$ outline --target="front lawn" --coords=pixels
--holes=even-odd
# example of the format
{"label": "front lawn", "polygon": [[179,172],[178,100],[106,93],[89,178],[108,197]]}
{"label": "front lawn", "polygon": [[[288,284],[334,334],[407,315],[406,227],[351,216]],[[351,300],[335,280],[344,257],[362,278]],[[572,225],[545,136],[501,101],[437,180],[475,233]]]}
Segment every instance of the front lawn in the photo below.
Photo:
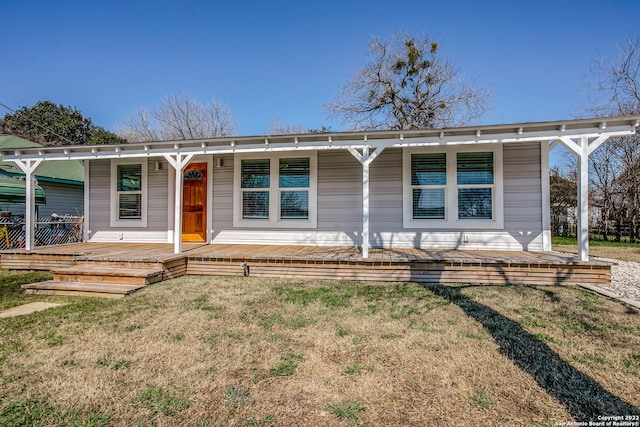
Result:
{"label": "front lawn", "polygon": [[[627,261],[640,262],[640,244],[627,242],[617,242],[589,239],[589,254],[595,256],[623,260]],[[577,242],[576,238],[560,237],[552,237],[552,246],[553,250],[562,252],[575,253],[577,254],[578,250]]]}
{"label": "front lawn", "polygon": [[640,415],[640,315],[636,310],[584,290],[568,287],[510,286],[460,286],[187,276],[153,285],[123,300],[74,299],[71,304],[21,317],[0,320],[0,425],[176,425],[299,426],[370,425],[553,426],[573,420],[596,420],[598,415]]}

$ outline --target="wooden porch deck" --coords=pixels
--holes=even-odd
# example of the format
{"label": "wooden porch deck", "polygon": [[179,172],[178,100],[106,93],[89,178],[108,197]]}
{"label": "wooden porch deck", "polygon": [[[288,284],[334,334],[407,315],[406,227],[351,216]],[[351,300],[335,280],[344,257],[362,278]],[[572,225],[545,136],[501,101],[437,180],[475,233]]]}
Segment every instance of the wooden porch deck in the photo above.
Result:
{"label": "wooden porch deck", "polygon": [[162,280],[187,274],[208,275],[247,275],[261,277],[289,277],[321,279],[383,281],[408,281],[442,283],[494,284],[577,284],[602,285],[610,283],[610,264],[599,261],[580,262],[575,255],[550,252],[546,253],[509,251],[391,249],[370,249],[368,260],[363,258],[357,248],[343,247],[282,246],[268,245],[208,245],[184,244],[183,253],[174,255],[172,244],[110,243],[81,243],[42,247],[29,252],[18,249],[1,251],[0,256],[0,267],[10,269],[53,270],[67,268],[86,268],[97,265],[121,269],[123,276],[127,269],[153,268],[162,269]]}

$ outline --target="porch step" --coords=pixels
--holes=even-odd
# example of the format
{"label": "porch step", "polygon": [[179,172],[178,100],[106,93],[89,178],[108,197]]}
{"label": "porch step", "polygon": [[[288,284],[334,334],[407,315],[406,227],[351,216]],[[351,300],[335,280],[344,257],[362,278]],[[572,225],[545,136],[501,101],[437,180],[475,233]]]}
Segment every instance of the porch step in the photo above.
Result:
{"label": "porch step", "polygon": [[25,293],[31,294],[52,295],[87,296],[109,298],[121,298],[144,287],[144,285],[103,284],[96,283],[68,282],[56,280],[48,281],[22,285],[22,288],[25,289]]}
{"label": "porch step", "polygon": [[164,270],[161,268],[124,268],[120,266],[114,266],[102,264],[83,264],[71,267],[56,269],[52,271],[55,281],[64,282],[77,282],[101,284],[126,285],[136,285],[143,286],[159,282],[163,280],[163,274]]}

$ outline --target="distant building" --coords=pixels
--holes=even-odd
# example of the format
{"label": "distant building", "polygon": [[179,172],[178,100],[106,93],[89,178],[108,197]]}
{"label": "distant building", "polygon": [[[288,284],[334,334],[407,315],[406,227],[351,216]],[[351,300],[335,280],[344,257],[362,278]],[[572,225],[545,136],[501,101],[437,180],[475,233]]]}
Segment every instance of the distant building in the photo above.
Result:
{"label": "distant building", "polygon": [[[36,201],[39,217],[47,217],[53,214],[64,215],[82,216],[84,207],[84,168],[81,162],[77,160],[65,160],[54,162],[43,162],[37,170],[36,175],[38,186],[36,190]],[[14,162],[0,161],[0,211],[9,212],[13,215],[24,215],[25,207],[23,172]],[[0,150],[41,147],[41,145],[12,135],[0,135]]]}

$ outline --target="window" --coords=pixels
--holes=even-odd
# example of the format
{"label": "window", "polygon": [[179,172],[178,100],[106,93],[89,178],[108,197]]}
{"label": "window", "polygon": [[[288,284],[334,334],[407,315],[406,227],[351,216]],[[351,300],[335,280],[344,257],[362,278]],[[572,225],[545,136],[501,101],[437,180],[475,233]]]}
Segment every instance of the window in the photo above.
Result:
{"label": "window", "polygon": [[493,152],[481,152],[477,153],[457,153],[457,160],[458,214],[458,219],[493,219],[493,199],[494,177],[494,165]]}
{"label": "window", "polygon": [[310,175],[310,162],[309,158],[284,158],[279,160],[279,177],[280,199],[280,219],[309,219],[309,197]]}
{"label": "window", "polygon": [[446,153],[435,153],[433,154],[413,154],[411,157],[411,175],[413,219],[445,219],[445,210],[446,172]]}
{"label": "window", "polygon": [[269,199],[270,177],[270,160],[266,159],[249,159],[241,161],[242,175],[241,179],[242,195],[242,219],[269,219]]}
{"label": "window", "polygon": [[294,156],[289,153],[271,153],[259,155],[237,155],[235,160],[234,227],[271,227],[316,228],[316,169],[317,157],[316,153]]}
{"label": "window", "polygon": [[146,227],[146,179],[147,167],[146,163],[121,162],[113,160],[111,167],[111,226],[114,227],[122,226],[127,227]]}
{"label": "window", "polygon": [[403,155],[404,173],[404,228],[502,228],[502,148],[484,145],[485,150],[469,151],[468,147],[459,148],[453,147],[416,148],[406,149]]}

